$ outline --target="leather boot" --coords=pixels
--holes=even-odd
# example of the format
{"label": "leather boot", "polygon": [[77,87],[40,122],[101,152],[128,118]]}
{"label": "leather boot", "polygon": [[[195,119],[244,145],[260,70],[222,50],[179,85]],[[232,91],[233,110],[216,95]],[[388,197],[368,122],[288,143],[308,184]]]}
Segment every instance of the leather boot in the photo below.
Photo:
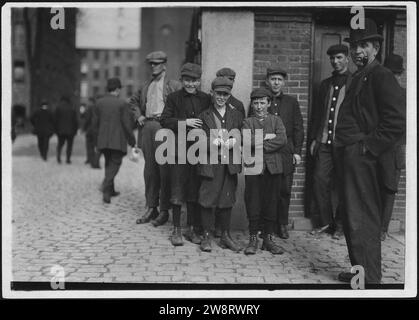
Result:
{"label": "leather boot", "polygon": [[151,224],[155,227],[157,227],[163,225],[167,222],[169,218],[169,214],[168,211],[164,210],[160,212],[160,213],[155,219],[151,221]]}
{"label": "leather boot", "polygon": [[232,239],[228,231],[222,231],[222,233],[220,241],[220,246],[223,248],[227,248],[235,252],[239,252],[241,249],[239,245]]}
{"label": "leather boot", "polygon": [[245,249],[244,253],[247,255],[254,254],[256,254],[258,247],[258,236],[255,234],[250,234],[249,238],[249,242],[246,248]]}
{"label": "leather boot", "polygon": [[204,230],[203,235],[200,246],[201,251],[207,252],[211,252],[212,248],[211,245],[211,241],[209,232],[206,230]]}
{"label": "leather boot", "polygon": [[288,239],[289,237],[289,235],[287,229],[287,225],[280,225],[278,234],[280,238],[284,239]]}
{"label": "leather boot", "polygon": [[214,237],[217,238],[221,238],[222,232],[220,228],[218,227],[216,227],[214,233]]}
{"label": "leather boot", "polygon": [[187,230],[184,234],[185,239],[195,244],[199,244],[201,243],[201,239],[195,231],[193,227],[194,226],[189,226]]}
{"label": "leather boot", "polygon": [[262,250],[266,250],[271,252],[273,254],[282,254],[284,253],[282,249],[273,241],[273,235],[271,234],[266,234],[263,240],[262,249]]}
{"label": "leather boot", "polygon": [[172,234],[170,238],[170,240],[173,246],[181,246],[184,244],[183,241],[181,231],[181,227],[174,227]]}
{"label": "leather boot", "polygon": [[147,223],[158,216],[159,214],[157,208],[149,208],[145,213],[143,216],[136,220],[137,225],[138,224],[142,224]]}
{"label": "leather boot", "polygon": [[106,191],[107,192],[103,192],[103,202],[108,204],[111,203],[111,195],[110,193]]}

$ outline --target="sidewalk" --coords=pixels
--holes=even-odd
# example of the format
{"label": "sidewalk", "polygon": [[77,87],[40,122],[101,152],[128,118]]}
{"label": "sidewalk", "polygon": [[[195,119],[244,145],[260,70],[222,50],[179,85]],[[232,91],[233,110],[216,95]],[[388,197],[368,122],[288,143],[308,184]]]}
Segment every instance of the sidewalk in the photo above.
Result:
{"label": "sidewalk", "polygon": [[[112,204],[104,205],[98,188],[103,178],[103,170],[94,170],[84,164],[85,157],[83,136],[76,136],[74,154],[71,165],[59,164],[55,161],[55,137],[51,141],[49,162],[43,162],[37,154],[35,135],[18,136],[13,148],[12,193],[13,209],[12,216],[13,220],[12,227],[13,281],[50,281],[52,276],[50,272],[53,265],[60,265],[65,269],[66,281],[145,283],[256,283],[260,284],[297,283],[339,283],[336,278],[338,273],[350,268],[345,240],[334,240],[327,236],[313,237],[308,232],[291,231],[289,240],[275,239],[285,250],[284,255],[273,255],[265,251],[259,251],[255,256],[246,256],[242,253],[236,253],[220,248],[215,242],[211,253],[201,252],[197,246],[186,241],[183,247],[173,247],[170,242],[171,223],[155,228],[149,224],[136,226],[135,221],[144,211],[144,188],[142,174],[143,162],[134,163],[125,158],[115,182],[116,189],[121,192],[120,196],[112,199]],[[383,259],[383,283],[402,283],[404,279],[404,235],[399,233],[396,237],[391,235],[382,245]],[[244,247],[247,242],[247,231],[236,231],[231,234]]]}

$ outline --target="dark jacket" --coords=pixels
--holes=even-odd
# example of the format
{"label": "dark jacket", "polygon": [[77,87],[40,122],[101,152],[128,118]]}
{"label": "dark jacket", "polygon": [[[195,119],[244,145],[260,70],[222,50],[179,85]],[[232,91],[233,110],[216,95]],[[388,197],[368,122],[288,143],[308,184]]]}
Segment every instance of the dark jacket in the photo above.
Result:
{"label": "dark jacket", "polygon": [[[283,155],[281,154],[281,150],[287,143],[286,130],[280,117],[269,114],[263,122],[261,122],[254,116],[244,119],[242,130],[250,129],[252,138],[250,144],[253,148],[255,145],[255,129],[263,129],[263,138],[267,134],[276,134],[276,138],[263,141],[263,162],[261,166],[266,169],[272,174],[279,174],[284,172],[283,159]],[[248,141],[243,141],[243,144],[250,142]]]}
{"label": "dark jacket", "polygon": [[77,112],[69,102],[65,100],[61,100],[55,111],[55,127],[57,135],[68,135],[72,136],[76,135],[78,128],[78,119]]}
{"label": "dark jacket", "polygon": [[246,115],[243,103],[232,95],[231,95],[229,99],[227,100],[226,104],[235,109],[241,113],[244,119],[246,116]]}
{"label": "dark jacket", "polygon": [[55,130],[54,117],[52,112],[48,109],[37,109],[33,114],[30,119],[30,121],[33,126],[33,133],[37,135],[49,136],[53,135]]}
{"label": "dark jacket", "polygon": [[[406,116],[406,99],[404,91],[400,86],[391,71],[382,66],[375,60],[364,68],[353,75],[351,85],[348,90],[342,107],[345,107],[345,113],[339,112],[338,124],[336,126],[341,128],[336,133],[344,145],[358,140],[352,141],[350,136],[355,135],[361,137],[361,142],[369,152],[377,158],[378,176],[383,186],[394,192],[397,190],[397,181],[395,172],[395,168],[400,167],[398,153],[396,149],[403,139],[405,134]],[[359,128],[355,131],[352,129],[350,117],[354,119]]]}
{"label": "dark jacket", "polygon": [[129,105],[123,100],[113,95],[108,94],[98,100],[94,111],[93,124],[94,132],[97,132],[97,149],[109,149],[121,151],[125,153],[127,152],[127,143],[131,146],[135,146],[135,138],[132,131],[134,124],[134,120],[130,111]]}
{"label": "dark jacket", "polygon": [[93,122],[93,117],[95,105],[93,104],[89,104],[91,105],[88,105],[85,112],[83,116],[83,123],[82,128],[86,135],[92,135],[93,131],[93,126],[92,128]]}
{"label": "dark jacket", "polygon": [[[207,164],[198,164],[198,174],[204,177],[210,178],[214,177],[213,167],[210,163],[210,151],[213,147],[211,146],[213,141],[216,137],[211,134],[211,129],[217,129],[216,123],[214,119],[214,116],[212,111],[213,107],[211,107],[201,113],[199,117],[203,122],[202,128],[205,132],[206,136],[207,152]],[[226,105],[226,112],[225,116],[226,126],[226,130],[229,131],[236,129],[238,130],[238,136],[236,137],[237,143],[240,143],[240,130],[242,126],[243,122],[243,117],[241,113],[234,109]],[[242,167],[241,162],[237,164],[233,164],[234,157],[234,153],[237,152],[238,148],[234,147],[228,150],[229,154],[228,172],[231,174],[236,174],[240,173]],[[241,160],[240,154],[236,154],[236,158],[238,156]]]}
{"label": "dark jacket", "polygon": [[179,121],[184,121],[189,118],[197,118],[204,110],[208,109],[211,103],[211,97],[207,94],[201,91],[197,91],[196,95],[194,95],[193,101],[197,103],[192,104],[190,103],[185,103],[189,95],[183,88],[177,91],[169,94],[167,98],[165,106],[161,116],[161,123],[163,127],[170,129],[176,133],[177,131]]}
{"label": "dark jacket", "polygon": [[[311,129],[310,131],[309,144],[314,140],[321,141],[323,130],[327,115],[330,91],[332,84],[334,76],[325,79],[321,82],[318,93],[315,97],[312,110],[311,112],[312,116]],[[351,82],[351,73],[347,70],[346,75],[345,93],[347,92]]]}

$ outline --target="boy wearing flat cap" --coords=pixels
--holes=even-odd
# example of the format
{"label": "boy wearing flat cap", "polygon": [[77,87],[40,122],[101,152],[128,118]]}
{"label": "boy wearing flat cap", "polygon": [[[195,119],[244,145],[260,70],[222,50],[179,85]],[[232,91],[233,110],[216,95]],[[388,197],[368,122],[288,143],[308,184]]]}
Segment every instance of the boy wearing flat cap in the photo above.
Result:
{"label": "boy wearing flat cap", "polygon": [[[214,228],[214,214],[217,212],[219,216],[221,231],[220,246],[231,250],[237,252],[241,250],[239,246],[231,237],[230,232],[231,212],[236,200],[235,196],[237,185],[237,175],[241,170],[241,157],[236,155],[240,149],[240,131],[243,121],[243,117],[241,113],[227,105],[227,101],[231,94],[231,90],[233,85],[232,81],[225,77],[217,77],[212,83],[212,90],[213,98],[211,107],[200,114],[199,118],[202,120],[202,128],[206,134],[206,142],[208,146],[208,160],[207,164],[200,163],[198,166],[198,173],[201,178],[201,185],[199,191],[199,203],[202,208],[201,215],[204,232],[200,247],[202,251],[208,252],[212,250],[210,231]],[[219,161],[213,165],[210,161],[211,158],[215,158]]]}
{"label": "boy wearing flat cap", "polygon": [[283,175],[279,189],[279,196],[277,215],[277,232],[280,238],[285,239],[289,238],[287,227],[288,223],[290,199],[291,197],[291,191],[295,166],[300,164],[301,160],[301,155],[304,138],[304,133],[303,120],[298,102],[294,97],[284,94],[282,90],[285,85],[285,80],[287,76],[287,72],[277,64],[273,64],[267,70],[266,84],[272,95],[272,100],[267,112],[280,117],[286,129],[287,139],[287,145],[281,149],[281,153],[283,161]]}
{"label": "boy wearing flat cap", "polygon": [[[129,100],[134,117],[138,125],[138,132],[137,145],[142,149],[144,157],[144,171],[145,193],[147,210],[135,223],[140,224],[147,223],[153,220],[153,226],[158,226],[167,222],[168,212],[170,205],[170,184],[168,166],[158,164],[155,159],[155,152],[158,145],[155,140],[155,136],[158,130],[162,128],[160,121],[161,114],[164,108],[168,94],[181,89],[181,84],[175,80],[169,80],[166,75],[167,54],[161,51],[155,51],[147,55],[146,60],[150,67],[152,75],[150,80],[146,81],[138,91]],[[160,214],[157,208],[160,207]]]}
{"label": "boy wearing flat cap", "polygon": [[[381,248],[382,188],[395,189],[395,179],[388,173],[392,171],[386,166],[395,159],[388,159],[391,153],[386,152],[395,146],[405,133],[405,104],[404,93],[391,71],[384,67],[376,60],[383,38],[377,31],[377,26],[373,20],[365,18],[365,29],[350,29],[350,37],[344,40],[350,44],[350,51],[351,57],[358,69],[353,75],[351,84],[340,109],[336,126],[334,143],[339,164],[338,174],[342,174],[338,187],[343,204],[343,226],[351,264],[364,267],[366,284],[377,284],[381,282]],[[340,281],[350,282],[354,274],[347,272],[341,272],[338,277]]]}
{"label": "boy wearing flat cap", "polygon": [[[202,122],[198,117],[201,112],[209,108],[211,100],[209,95],[199,90],[201,75],[202,71],[199,65],[191,63],[185,63],[181,69],[181,80],[183,88],[168,95],[166,104],[161,117],[161,123],[164,128],[171,129],[177,137],[179,121],[186,122],[186,127],[187,131],[196,128],[201,128]],[[186,164],[169,164],[171,184],[170,203],[171,201],[173,212],[173,223],[174,229],[171,237],[171,241],[174,246],[183,245],[180,221],[181,219],[181,206],[186,202],[188,231],[184,234],[187,240],[197,244],[201,241],[197,231],[200,227],[200,208],[198,202],[199,178],[197,174],[197,165],[191,165],[187,159]],[[187,146],[192,144],[190,141]]]}
{"label": "boy wearing flat cap", "polygon": [[310,153],[314,160],[313,181],[313,200],[320,219],[318,227],[312,233],[317,234],[326,231],[333,234],[333,238],[338,239],[343,238],[343,233],[339,210],[339,203],[336,212],[335,216],[332,203],[332,195],[333,185],[341,182],[336,180],[336,158],[333,152],[333,146],[337,117],[347,89],[349,87],[351,79],[348,68],[349,60],[349,51],[347,46],[342,44],[331,45],[327,51],[333,71],[332,76],[322,81],[316,99],[316,103],[313,104],[312,119],[312,126],[309,143],[310,147]]}
{"label": "boy wearing flat cap", "polygon": [[[234,87],[234,82],[236,77],[236,73],[233,69],[226,67],[219,69],[216,73],[216,77],[226,77],[232,81]],[[231,95],[227,102],[227,105],[238,110],[238,111],[242,113],[244,119],[246,116],[245,111],[243,103],[232,95]]]}
{"label": "boy wearing flat cap", "polygon": [[[245,119],[243,125],[243,135],[245,130],[251,130],[251,141],[243,141],[243,144],[248,144],[254,148],[263,148],[263,165],[260,172],[254,172],[245,176],[245,202],[249,223],[249,243],[245,250],[245,254],[256,254],[258,247],[258,240],[257,235],[259,228],[259,223],[263,222],[263,242],[262,249],[267,250],[274,254],[283,254],[282,249],[274,242],[273,237],[275,230],[275,225],[277,218],[278,196],[278,190],[281,184],[282,175],[284,171],[282,158],[280,150],[286,145],[287,141],[286,130],[279,116],[270,114],[268,110],[271,103],[271,92],[265,88],[260,88],[252,91],[251,96],[251,106],[253,109],[252,116]],[[263,145],[258,146],[255,138],[256,130],[263,129]]]}

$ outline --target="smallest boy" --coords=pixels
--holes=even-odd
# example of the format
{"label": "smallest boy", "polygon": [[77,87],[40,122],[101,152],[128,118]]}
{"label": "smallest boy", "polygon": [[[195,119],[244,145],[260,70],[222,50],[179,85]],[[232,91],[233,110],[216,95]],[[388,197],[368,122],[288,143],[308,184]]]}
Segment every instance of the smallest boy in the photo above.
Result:
{"label": "smallest boy", "polygon": [[[267,112],[271,102],[271,93],[266,88],[259,88],[252,91],[251,96],[251,106],[253,110],[252,116],[244,120],[243,126],[243,130],[250,130],[251,134],[251,141],[245,141],[245,135],[242,141],[244,145],[251,145],[254,149],[262,148],[263,152],[263,160],[260,172],[254,171],[250,174],[245,176],[245,202],[249,223],[249,243],[245,250],[246,255],[256,253],[258,246],[258,240],[257,235],[259,227],[259,220],[263,225],[263,240],[262,249],[270,251],[273,254],[283,254],[282,250],[273,240],[276,217],[278,188],[280,185],[281,173],[283,173],[283,167],[280,149],[287,143],[286,130],[280,117]],[[256,129],[263,129],[263,140],[261,144],[255,140]]]}

